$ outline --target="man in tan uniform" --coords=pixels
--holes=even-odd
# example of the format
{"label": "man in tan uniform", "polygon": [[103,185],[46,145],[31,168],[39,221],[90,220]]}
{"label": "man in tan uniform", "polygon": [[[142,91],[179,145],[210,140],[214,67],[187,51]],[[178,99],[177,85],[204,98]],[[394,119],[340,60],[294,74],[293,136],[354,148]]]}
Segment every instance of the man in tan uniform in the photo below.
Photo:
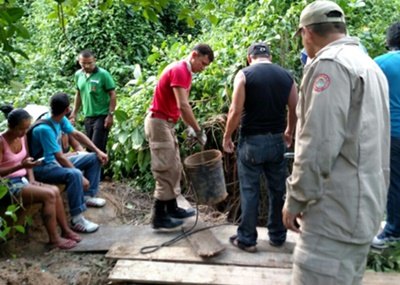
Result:
{"label": "man in tan uniform", "polygon": [[[305,68],[300,90],[299,102],[296,110],[298,119],[296,131],[295,157],[292,174],[287,181],[287,195],[283,211],[283,221],[286,227],[300,234],[294,253],[292,284],[361,284],[370,244],[379,226],[385,207],[389,173],[389,114],[387,81],[377,65],[359,47],[356,39],[347,36],[343,10],[336,3],[329,1],[317,1],[308,5],[301,13],[299,29],[297,34],[301,34],[303,44],[310,58]],[[296,222],[296,218],[301,218],[300,228]]]}

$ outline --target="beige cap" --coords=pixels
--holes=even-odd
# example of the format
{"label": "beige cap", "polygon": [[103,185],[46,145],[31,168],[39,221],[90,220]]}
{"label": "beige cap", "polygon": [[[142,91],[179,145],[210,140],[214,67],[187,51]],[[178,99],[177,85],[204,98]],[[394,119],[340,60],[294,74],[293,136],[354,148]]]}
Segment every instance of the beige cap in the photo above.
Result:
{"label": "beige cap", "polygon": [[[309,25],[314,24],[330,22],[340,22],[345,23],[344,13],[340,6],[334,2],[326,0],[318,0],[306,6],[303,10],[300,16],[300,20],[299,27],[295,35],[298,35],[302,28]],[[336,15],[328,16],[329,12],[339,12],[341,15]]]}

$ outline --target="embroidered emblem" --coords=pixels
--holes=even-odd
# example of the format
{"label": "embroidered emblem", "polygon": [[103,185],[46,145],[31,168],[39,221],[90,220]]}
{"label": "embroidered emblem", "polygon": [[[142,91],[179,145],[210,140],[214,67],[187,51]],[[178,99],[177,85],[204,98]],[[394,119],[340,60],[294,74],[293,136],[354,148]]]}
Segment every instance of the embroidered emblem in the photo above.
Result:
{"label": "embroidered emblem", "polygon": [[321,92],[328,88],[330,84],[330,77],[326,74],[319,74],[316,78],[313,85],[313,90],[316,92]]}

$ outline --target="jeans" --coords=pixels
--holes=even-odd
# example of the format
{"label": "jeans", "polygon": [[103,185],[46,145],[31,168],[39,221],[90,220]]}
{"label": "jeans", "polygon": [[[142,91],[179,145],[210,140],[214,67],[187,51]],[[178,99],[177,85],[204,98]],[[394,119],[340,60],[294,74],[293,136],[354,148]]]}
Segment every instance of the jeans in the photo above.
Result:
{"label": "jeans", "polygon": [[286,240],[286,229],[282,221],[282,210],[284,202],[284,197],[286,189],[285,182],[287,174],[286,160],[284,158],[285,147],[282,134],[264,134],[260,135],[247,136],[239,138],[238,151],[238,173],[240,186],[241,208],[241,221],[237,231],[238,238],[240,242],[247,246],[251,246],[256,244],[258,234],[256,229],[258,216],[260,193],[260,179],[263,172],[267,181],[269,200],[268,222],[267,225],[269,238],[271,242],[279,244]]}
{"label": "jeans", "polygon": [[400,138],[396,137],[391,137],[390,162],[390,183],[388,192],[387,203],[387,213],[386,224],[382,233],[383,237],[400,237],[400,209],[399,211],[400,203]]}
{"label": "jeans", "polygon": [[[69,168],[63,167],[56,161],[46,164],[34,167],[34,174],[37,180],[47,183],[54,184],[65,184],[71,217],[79,214],[86,210],[86,206],[84,200],[84,195],[91,196],[97,195],[100,178],[100,174],[101,166],[96,154],[92,153],[87,154],[80,154],[69,157],[69,160],[74,164],[75,168]],[[84,192],[82,178],[82,171],[86,178],[90,181],[90,186],[88,191]]]}
{"label": "jeans", "polygon": [[89,138],[101,151],[106,152],[106,148],[109,131],[109,130],[104,127],[104,123],[107,116],[108,115],[99,115],[101,116],[90,117],[86,117],[84,120],[85,129],[86,133]]}

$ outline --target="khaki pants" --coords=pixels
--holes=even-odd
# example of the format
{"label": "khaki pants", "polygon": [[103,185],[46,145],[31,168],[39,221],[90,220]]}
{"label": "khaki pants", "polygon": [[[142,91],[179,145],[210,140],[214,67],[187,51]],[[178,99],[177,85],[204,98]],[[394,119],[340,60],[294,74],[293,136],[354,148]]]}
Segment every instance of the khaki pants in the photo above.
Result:
{"label": "khaki pants", "polygon": [[145,134],[150,146],[151,156],[151,168],[153,176],[156,181],[154,196],[157,199],[163,201],[174,199],[179,195],[181,191],[180,184],[182,168],[182,165],[179,152],[179,148],[174,128],[175,124],[161,119],[151,117],[148,114],[145,119]]}
{"label": "khaki pants", "polygon": [[366,258],[371,244],[364,244],[360,245],[341,242],[333,240],[314,234],[302,233],[296,245],[293,256],[293,271],[291,285],[357,285],[362,284],[362,280],[366,264]]}

